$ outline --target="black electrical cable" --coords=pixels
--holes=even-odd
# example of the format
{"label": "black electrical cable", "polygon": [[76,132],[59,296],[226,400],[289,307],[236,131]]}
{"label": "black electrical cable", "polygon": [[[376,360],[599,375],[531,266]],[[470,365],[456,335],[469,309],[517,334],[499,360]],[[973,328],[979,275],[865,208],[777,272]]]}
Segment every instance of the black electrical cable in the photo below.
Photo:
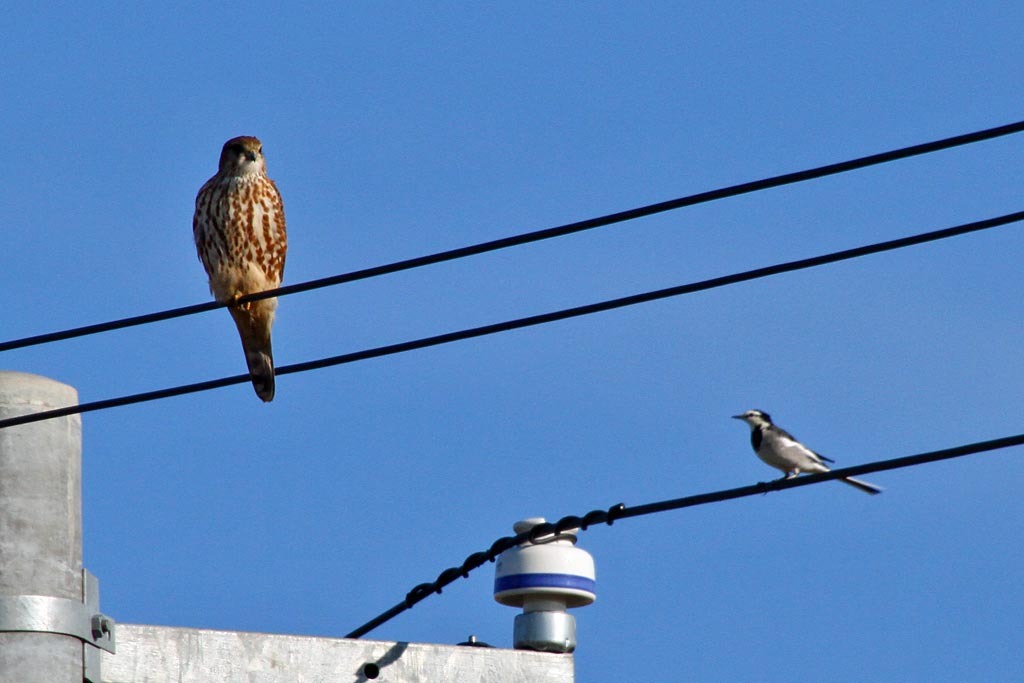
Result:
{"label": "black electrical cable", "polygon": [[[1024,220],[1024,210],[993,218],[812,257],[672,287],[482,326],[279,367],[275,374],[279,376],[346,364],[567,319],[716,288],[788,272],[796,271],[985,230]],[[0,429],[50,419],[161,399],[219,388],[251,381],[249,375],[245,374],[87,403],[8,418],[0,420]]]}
{"label": "black electrical cable", "polygon": [[452,567],[442,571],[434,581],[417,585],[399,603],[347,634],[345,638],[359,638],[435,593],[440,594],[442,589],[461,577],[467,579],[470,572],[488,562],[494,562],[501,553],[515,546],[529,542],[537,542],[572,529],[584,530],[597,523],[610,525],[619,520],[763,494],[775,491],[817,484],[836,479],[913,466],[1001,449],[1024,445],[1024,433],[1003,438],[833,470],[829,472],[767,482],[630,507],[620,503],[605,510],[594,510],[581,517],[567,516],[555,523],[541,524],[521,534],[499,538],[487,550],[470,554],[459,567]]}
{"label": "black electrical cable", "polygon": [[[1008,124],[808,169],[724,187],[594,218],[395,262],[269,290],[241,297],[240,303],[278,296],[283,296],[370,278],[435,264],[593,229],[694,205],[815,179],[996,138],[1024,131],[1024,120]],[[228,305],[216,302],[206,302],[178,308],[0,342],[0,352],[59,341],[211,311]]]}

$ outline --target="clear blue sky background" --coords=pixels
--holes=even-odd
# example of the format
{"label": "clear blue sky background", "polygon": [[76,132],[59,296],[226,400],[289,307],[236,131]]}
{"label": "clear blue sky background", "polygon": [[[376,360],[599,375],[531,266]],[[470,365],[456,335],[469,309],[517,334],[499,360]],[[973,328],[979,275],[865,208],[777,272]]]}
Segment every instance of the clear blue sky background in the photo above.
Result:
{"label": "clear blue sky background", "polygon": [[[312,3],[300,9],[257,3],[8,6],[0,32],[0,113],[3,339],[198,302],[210,297],[190,236],[194,197],[230,136],[259,135],[285,202],[291,239],[285,281],[292,283],[537,229],[1024,118],[1024,12],[1019,3],[343,3]],[[777,476],[750,452],[747,428],[728,416],[755,406],[843,466],[1021,433],[1024,228],[1012,225],[981,234],[555,324],[279,379],[276,401],[263,406],[248,384],[84,417],[85,564],[102,579],[104,609],[121,622],[341,636],[532,515],[559,517],[621,502],[631,505],[753,483]],[[807,681],[1020,681],[1024,671],[1021,629],[1024,451],[1006,451],[868,477],[888,490],[875,498],[832,483],[625,522],[585,532],[580,542],[597,560],[598,602],[579,611],[578,680]],[[460,261],[281,299],[274,341],[278,366],[702,279],[1021,210],[1024,137],[1017,136]],[[0,367],[43,374],[74,385],[87,401],[245,372],[230,316],[217,312],[2,355]],[[455,643],[469,636],[510,647],[514,610],[492,602],[490,564],[372,633],[378,639]]]}

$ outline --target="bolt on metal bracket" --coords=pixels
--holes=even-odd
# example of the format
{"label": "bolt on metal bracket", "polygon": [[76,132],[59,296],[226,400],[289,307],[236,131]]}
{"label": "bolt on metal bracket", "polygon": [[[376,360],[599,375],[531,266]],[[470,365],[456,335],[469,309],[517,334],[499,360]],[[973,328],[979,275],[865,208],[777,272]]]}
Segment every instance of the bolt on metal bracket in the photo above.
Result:
{"label": "bolt on metal bracket", "polygon": [[33,595],[0,596],[0,632],[34,632],[53,633],[71,636],[79,639],[86,645],[93,646],[84,648],[84,679],[99,683],[99,649],[115,654],[115,621],[99,611],[99,583],[95,576],[83,567],[82,574],[82,600]]}

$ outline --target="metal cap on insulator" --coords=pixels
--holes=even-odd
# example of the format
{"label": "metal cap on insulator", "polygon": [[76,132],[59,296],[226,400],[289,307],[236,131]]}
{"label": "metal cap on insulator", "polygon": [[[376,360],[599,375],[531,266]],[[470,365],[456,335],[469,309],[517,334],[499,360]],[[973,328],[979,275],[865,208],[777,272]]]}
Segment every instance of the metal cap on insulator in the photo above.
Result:
{"label": "metal cap on insulator", "polygon": [[[494,598],[501,604],[523,608],[524,612],[516,617],[514,627],[514,648],[564,653],[571,652],[576,648],[575,618],[565,610],[591,604],[595,599],[595,571],[593,558],[588,552],[576,547],[576,529],[561,533],[546,535],[507,550],[496,559]],[[516,523],[513,528],[517,534],[522,534],[545,522],[544,518],[530,518]]]}

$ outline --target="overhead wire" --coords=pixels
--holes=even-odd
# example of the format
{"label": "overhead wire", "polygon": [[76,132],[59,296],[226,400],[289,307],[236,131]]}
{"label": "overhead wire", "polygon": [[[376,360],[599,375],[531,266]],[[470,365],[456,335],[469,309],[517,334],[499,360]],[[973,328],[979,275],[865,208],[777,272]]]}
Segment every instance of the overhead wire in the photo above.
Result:
{"label": "overhead wire", "polygon": [[[797,271],[986,230],[1024,220],[1024,210],[1009,214],[941,229],[740,272],[718,277],[505,321],[288,365],[277,368],[275,375],[280,376],[336,366],[563,320],[717,288],[789,272]],[[251,381],[248,373],[168,388],[107,399],[12,417],[0,420],[0,429],[29,423],[210,390]]]}
{"label": "overhead wire", "polygon": [[[239,298],[236,304],[314,290],[454,260],[589,230],[694,205],[829,176],[992,139],[1024,131],[1024,120],[807,169],[741,183],[584,220],[403,260],[251,294]],[[0,342],[0,352],[44,344],[216,310],[231,304],[212,301]]]}
{"label": "overhead wire", "polygon": [[[616,224],[680,208],[820,178],[991,139],[1024,131],[1024,120],[1012,123],[813,168],[733,185],[589,219],[286,286],[241,297],[236,303],[289,295],[413,269]],[[552,524],[541,524],[521,534],[499,538],[487,550],[471,554],[459,567],[446,568],[434,581],[415,586],[401,602],[347,634],[346,638],[359,638],[451,584],[512,547],[576,529],[585,531],[594,524],[612,525],[615,521],[810,485],[838,479],[911,466],[1024,445],[1024,433],[1004,438],[812,474],[629,507],[620,504],[579,516],[568,516]],[[277,370],[276,375],[304,372],[582,316],[860,257],[988,229],[1024,220],[1024,212],[1016,212],[990,219],[682,285],[385,346],[284,366]],[[225,387],[250,381],[249,374],[244,374],[98,401],[0,420],[0,429],[40,421]],[[44,344],[211,311],[230,305],[213,301],[0,342],[0,352]]]}
{"label": "overhead wire", "polygon": [[758,483],[751,485],[628,507],[621,503],[605,509],[597,509],[580,516],[567,516],[554,523],[540,524],[523,533],[498,538],[488,549],[470,554],[460,566],[444,569],[434,581],[419,584],[408,592],[402,601],[347,634],[345,638],[359,638],[414,606],[433,594],[441,594],[444,588],[459,578],[468,578],[469,573],[488,562],[493,562],[504,552],[518,545],[537,542],[576,529],[583,531],[596,524],[612,525],[616,521],[763,494],[771,492],[818,484],[837,479],[936,462],[996,450],[1024,445],[1024,434],[1011,436],[913,455],[832,470],[828,472]]}

